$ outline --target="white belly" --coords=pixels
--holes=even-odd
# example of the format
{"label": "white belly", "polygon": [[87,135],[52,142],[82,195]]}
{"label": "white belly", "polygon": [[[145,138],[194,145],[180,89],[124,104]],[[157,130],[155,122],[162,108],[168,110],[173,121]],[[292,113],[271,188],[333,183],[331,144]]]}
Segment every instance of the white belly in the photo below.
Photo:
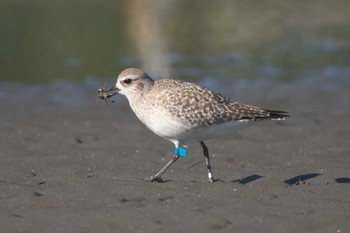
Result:
{"label": "white belly", "polygon": [[156,134],[169,140],[177,140],[188,143],[195,142],[203,141],[214,138],[223,136],[232,133],[237,130],[246,127],[250,126],[254,122],[240,121],[232,121],[220,124],[213,125],[208,127],[199,127],[193,128],[189,123],[182,120],[174,116],[166,111],[162,111],[149,107],[145,108],[139,108],[133,109],[138,118],[152,131]]}
{"label": "white belly", "polygon": [[169,113],[168,111],[163,111],[153,108],[149,107],[147,108],[139,108],[133,109],[138,118],[152,131],[156,134],[162,137],[169,139],[177,139],[191,127],[185,122]]}
{"label": "white belly", "polygon": [[227,122],[219,124],[212,125],[208,127],[198,127],[184,132],[181,136],[181,140],[187,142],[197,142],[215,138],[220,137],[231,134],[238,130],[252,125],[255,122],[239,121],[229,121],[231,122]]}

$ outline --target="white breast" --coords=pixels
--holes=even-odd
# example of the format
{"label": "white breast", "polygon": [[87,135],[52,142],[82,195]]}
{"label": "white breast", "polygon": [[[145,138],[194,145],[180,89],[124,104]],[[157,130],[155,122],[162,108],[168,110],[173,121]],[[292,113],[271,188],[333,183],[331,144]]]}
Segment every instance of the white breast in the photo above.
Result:
{"label": "white breast", "polygon": [[144,105],[141,107],[140,105],[134,106],[131,105],[131,107],[139,119],[152,131],[156,134],[162,137],[169,139],[179,139],[179,137],[191,128],[186,122],[182,121],[171,114],[168,111],[150,106]]}

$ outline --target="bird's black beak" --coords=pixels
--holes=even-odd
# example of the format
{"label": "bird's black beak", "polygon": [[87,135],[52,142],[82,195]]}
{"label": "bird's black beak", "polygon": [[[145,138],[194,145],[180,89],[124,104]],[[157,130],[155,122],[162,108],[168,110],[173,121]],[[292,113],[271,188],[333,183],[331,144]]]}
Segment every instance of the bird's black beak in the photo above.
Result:
{"label": "bird's black beak", "polygon": [[120,89],[115,86],[112,86],[112,87],[106,90],[103,88],[99,89],[98,92],[98,99],[105,100],[106,100],[111,97],[119,93]]}
{"label": "bird's black beak", "polygon": [[112,87],[108,89],[107,94],[108,92],[108,98],[119,93],[120,89],[115,86],[112,86]]}

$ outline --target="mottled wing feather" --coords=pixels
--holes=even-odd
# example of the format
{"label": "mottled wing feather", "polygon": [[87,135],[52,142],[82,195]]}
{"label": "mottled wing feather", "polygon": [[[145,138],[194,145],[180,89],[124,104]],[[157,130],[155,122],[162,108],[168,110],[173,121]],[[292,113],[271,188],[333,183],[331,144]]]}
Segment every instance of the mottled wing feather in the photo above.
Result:
{"label": "mottled wing feather", "polygon": [[188,122],[193,126],[208,126],[234,120],[248,120],[250,121],[268,119],[277,119],[287,117],[285,112],[267,110],[252,106],[235,102],[228,98],[220,94],[198,85],[177,80],[159,80],[154,85],[159,86],[153,90],[163,90],[162,93],[157,92],[158,98],[152,103],[162,102],[162,105],[172,114]]}

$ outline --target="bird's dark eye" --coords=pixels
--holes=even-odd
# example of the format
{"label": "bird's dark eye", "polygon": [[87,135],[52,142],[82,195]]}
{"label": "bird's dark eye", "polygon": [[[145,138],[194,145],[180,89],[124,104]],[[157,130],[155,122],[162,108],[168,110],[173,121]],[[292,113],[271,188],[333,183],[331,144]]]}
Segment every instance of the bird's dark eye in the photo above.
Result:
{"label": "bird's dark eye", "polygon": [[125,84],[129,84],[133,81],[132,80],[128,78],[123,81]]}

